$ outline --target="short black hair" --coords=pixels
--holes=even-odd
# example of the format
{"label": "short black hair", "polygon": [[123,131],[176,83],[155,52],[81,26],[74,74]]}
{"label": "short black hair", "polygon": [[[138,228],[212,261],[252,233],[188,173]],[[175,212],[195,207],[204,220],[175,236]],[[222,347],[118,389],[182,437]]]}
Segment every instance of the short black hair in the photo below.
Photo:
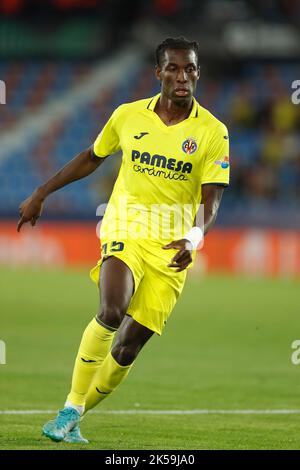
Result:
{"label": "short black hair", "polygon": [[163,55],[166,49],[181,49],[194,50],[197,58],[197,67],[199,64],[199,43],[196,41],[190,41],[183,37],[174,38],[170,37],[171,38],[166,38],[163,42],[158,45],[155,52],[156,64],[157,66],[161,66]]}

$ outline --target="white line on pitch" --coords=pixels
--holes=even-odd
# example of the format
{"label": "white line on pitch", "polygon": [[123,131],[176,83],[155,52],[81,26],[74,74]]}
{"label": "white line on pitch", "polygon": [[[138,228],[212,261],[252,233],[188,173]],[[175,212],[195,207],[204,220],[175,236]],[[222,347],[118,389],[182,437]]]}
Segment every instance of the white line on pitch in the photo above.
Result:
{"label": "white line on pitch", "polygon": [[[89,413],[96,414],[130,415],[203,415],[210,414],[215,415],[219,414],[252,415],[279,415],[300,414],[300,409],[250,409],[225,410],[219,409],[211,409],[175,410],[152,410],[132,409],[127,410],[114,410],[92,411]],[[0,415],[35,415],[56,414],[58,410],[0,410]]]}

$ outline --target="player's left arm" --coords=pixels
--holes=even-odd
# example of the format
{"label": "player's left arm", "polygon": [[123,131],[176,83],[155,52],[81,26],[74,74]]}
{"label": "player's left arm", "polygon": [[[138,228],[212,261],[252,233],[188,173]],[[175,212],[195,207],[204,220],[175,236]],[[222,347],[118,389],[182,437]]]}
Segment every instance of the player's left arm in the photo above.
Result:
{"label": "player's left arm", "polygon": [[219,209],[224,189],[224,185],[212,183],[202,185],[202,195],[201,202],[204,206],[204,236],[214,224],[217,217],[218,209]]}
{"label": "player's left arm", "polygon": [[[223,185],[211,183],[202,185],[202,197],[201,202],[204,206],[204,220],[203,227],[199,229],[204,231],[204,235],[208,232],[215,222],[222,197],[224,189]],[[173,258],[168,266],[172,268],[177,268],[175,272],[180,272],[187,268],[192,261],[192,253],[193,249],[190,241],[185,238],[171,242],[163,247],[165,249],[175,249],[180,250]],[[198,218],[196,215],[195,222]]]}

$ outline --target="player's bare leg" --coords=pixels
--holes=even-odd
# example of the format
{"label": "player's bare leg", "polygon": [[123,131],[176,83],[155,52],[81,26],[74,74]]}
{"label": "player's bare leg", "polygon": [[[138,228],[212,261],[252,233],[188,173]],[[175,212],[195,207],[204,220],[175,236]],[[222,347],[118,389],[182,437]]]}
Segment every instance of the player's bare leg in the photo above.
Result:
{"label": "player's bare leg", "polygon": [[124,366],[132,364],[135,359],[142,348],[151,337],[155,333],[149,329],[137,322],[132,318],[130,316],[126,315],[119,329],[117,338],[115,343],[112,349],[112,354],[116,361],[120,364]]}
{"label": "player's bare leg", "polygon": [[134,291],[134,281],[132,273],[130,269],[123,261],[116,257],[112,256],[103,261],[101,268],[100,275],[99,287],[101,304],[99,313],[97,315],[98,322],[116,330],[120,326],[125,315],[132,296]]}

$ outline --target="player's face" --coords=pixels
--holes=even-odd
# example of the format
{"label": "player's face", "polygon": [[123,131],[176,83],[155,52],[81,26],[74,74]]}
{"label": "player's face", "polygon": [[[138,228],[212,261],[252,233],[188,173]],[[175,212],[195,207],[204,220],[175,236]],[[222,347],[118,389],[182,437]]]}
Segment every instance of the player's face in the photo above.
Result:
{"label": "player's face", "polygon": [[167,49],[164,54],[161,66],[156,68],[156,76],[161,82],[161,91],[163,96],[165,96],[177,104],[185,105],[185,104],[190,103],[191,99],[194,94],[199,76],[199,71],[196,54],[194,50],[178,49]]}

